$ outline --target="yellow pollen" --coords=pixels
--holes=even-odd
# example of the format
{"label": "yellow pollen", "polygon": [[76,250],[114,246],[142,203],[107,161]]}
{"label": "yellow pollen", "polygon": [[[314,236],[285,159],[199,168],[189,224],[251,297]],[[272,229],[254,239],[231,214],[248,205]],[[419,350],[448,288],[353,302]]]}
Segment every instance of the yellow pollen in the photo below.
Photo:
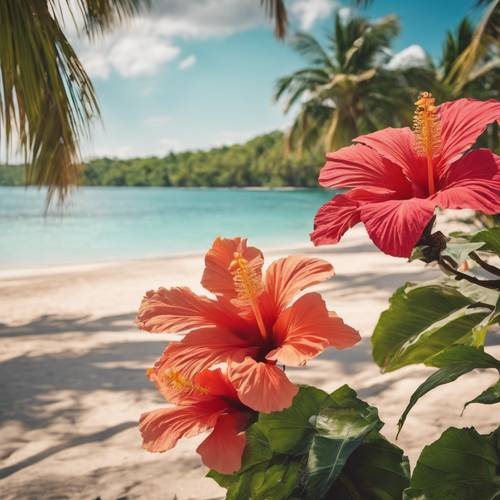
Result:
{"label": "yellow pollen", "polygon": [[184,389],[188,390],[202,394],[206,394],[209,392],[205,387],[195,384],[190,380],[182,375],[177,371],[171,370],[162,374],[163,382],[177,389]]}
{"label": "yellow pollen", "polygon": [[413,128],[415,136],[416,150],[419,155],[427,157],[427,170],[429,194],[435,194],[435,187],[433,158],[439,153],[441,145],[440,141],[441,127],[440,120],[435,103],[435,99],[430,92],[422,92],[415,103],[416,107],[413,122]]}
{"label": "yellow pollen", "polygon": [[263,339],[267,338],[267,333],[258,303],[258,298],[263,289],[263,285],[259,275],[252,269],[248,266],[248,262],[240,253],[234,252],[234,259],[231,263],[229,269],[233,276],[235,288],[238,298],[243,304],[251,307],[258,325],[259,330]]}

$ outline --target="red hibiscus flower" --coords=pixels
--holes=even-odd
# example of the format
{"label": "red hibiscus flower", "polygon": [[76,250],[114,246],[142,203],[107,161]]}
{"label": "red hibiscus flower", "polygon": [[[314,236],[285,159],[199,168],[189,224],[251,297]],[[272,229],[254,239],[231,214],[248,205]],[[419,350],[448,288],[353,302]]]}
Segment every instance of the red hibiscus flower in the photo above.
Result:
{"label": "red hibiscus flower", "polygon": [[360,338],[357,332],[347,325],[334,313],[327,310],[324,300],[318,293],[308,293],[291,302],[299,292],[333,276],[333,267],[321,259],[292,256],[272,262],[264,278],[262,273],[263,255],[257,248],[248,247],[245,238],[223,239],[217,238],[206,256],[202,285],[216,296],[216,300],[195,294],[187,288],[160,289],[148,292],[144,298],[138,314],[138,327],[150,332],[188,332],[180,342],[171,342],[154,367],[157,377],[171,368],[189,376],[221,362],[228,363],[228,374],[237,391],[239,399],[247,406],[257,411],[268,412],[277,411],[290,406],[298,390],[276,363],[299,366],[331,346],[341,349],[354,345]]}
{"label": "red hibiscus flower", "polygon": [[347,193],[337,195],[317,212],[311,239],[317,245],[337,243],[346,231],[359,222],[363,222],[371,239],[384,252],[392,256],[409,257],[434,213],[436,207],[455,209],[469,208],[488,214],[500,212],[500,157],[485,149],[478,149],[464,154],[473,144],[488,124],[500,120],[500,103],[494,100],[485,102],[469,99],[461,99],[435,107],[432,95],[426,92],[419,96],[413,131],[408,128],[389,128],[353,139],[356,144],[327,155],[327,161],[320,174],[319,181],[322,186],[333,188],[352,188]]}
{"label": "red hibiscus flower", "polygon": [[219,369],[202,371],[190,380],[174,371],[167,371],[157,375],[153,370],[149,376],[156,384],[159,390],[167,400],[178,404],[174,407],[157,409],[143,414],[140,419],[140,429],[143,439],[143,445],[146,450],[153,452],[164,452],[174,447],[180,438],[193,436],[209,430],[212,431],[197,449],[205,465],[222,473],[233,473],[241,468],[241,458],[246,442],[244,430],[248,422],[251,411],[240,402],[233,386],[225,374]]}

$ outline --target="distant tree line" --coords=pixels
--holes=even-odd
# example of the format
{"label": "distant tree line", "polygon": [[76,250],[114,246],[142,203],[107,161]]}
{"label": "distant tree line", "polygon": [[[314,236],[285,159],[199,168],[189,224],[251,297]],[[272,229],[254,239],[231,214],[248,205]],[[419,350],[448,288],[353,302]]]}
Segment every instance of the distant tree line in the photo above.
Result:
{"label": "distant tree line", "polygon": [[[285,154],[283,136],[281,132],[278,131],[259,136],[243,144],[219,147],[204,151],[189,151],[177,153],[171,153],[164,157],[153,157],[126,159],[110,158],[100,158],[89,161],[82,167],[81,184],[91,186],[167,186],[190,187],[200,186],[217,187],[239,187],[254,186],[277,187],[285,186],[304,187],[316,187],[319,170],[323,163],[323,155],[320,151],[303,153],[300,157]],[[26,184],[23,165],[1,165],[0,170],[0,185],[9,186],[17,186]]]}

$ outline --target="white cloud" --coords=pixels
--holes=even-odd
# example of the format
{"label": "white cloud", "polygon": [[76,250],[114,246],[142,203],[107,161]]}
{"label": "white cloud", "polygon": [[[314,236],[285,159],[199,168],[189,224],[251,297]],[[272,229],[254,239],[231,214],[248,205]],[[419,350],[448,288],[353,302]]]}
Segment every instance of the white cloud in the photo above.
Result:
{"label": "white cloud", "polygon": [[180,51],[178,47],[173,46],[157,37],[153,36],[147,36],[138,35],[121,38],[113,47],[109,55],[111,64],[123,77],[131,77],[141,75],[150,75],[156,73],[159,67],[164,63],[176,58]]}
{"label": "white cloud", "polygon": [[[107,79],[113,70],[117,71],[122,77],[129,78],[145,75],[151,75],[159,71],[161,67],[178,56],[180,49],[176,46],[179,39],[201,39],[224,36],[270,23],[257,0],[201,0],[194,1],[178,0],[156,0],[150,11],[145,12],[92,43],[84,39],[76,40],[76,33],[71,22],[67,22],[67,31],[74,42],[86,68],[93,78]],[[196,62],[195,56],[188,56],[181,64],[181,69],[186,69]]]}
{"label": "white cloud", "polygon": [[290,11],[298,20],[301,29],[306,31],[312,28],[315,23],[320,19],[329,16],[333,9],[335,3],[331,0],[295,0],[290,7]]}
{"label": "white cloud", "polygon": [[186,70],[190,68],[195,65],[197,60],[195,55],[190,55],[184,59],[180,61],[178,66],[180,70]]}
{"label": "white cloud", "polygon": [[413,44],[397,53],[393,55],[393,56],[387,65],[387,69],[406,69],[412,67],[421,67],[426,65],[428,58],[426,53],[424,49],[419,45]]}

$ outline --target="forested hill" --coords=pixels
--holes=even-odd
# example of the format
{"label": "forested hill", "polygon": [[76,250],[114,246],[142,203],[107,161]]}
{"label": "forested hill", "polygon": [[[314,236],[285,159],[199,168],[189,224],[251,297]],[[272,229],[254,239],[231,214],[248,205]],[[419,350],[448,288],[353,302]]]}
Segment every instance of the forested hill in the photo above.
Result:
{"label": "forested hill", "polygon": [[[205,151],[189,151],[178,153],[171,153],[162,158],[156,157],[137,158],[124,160],[113,158],[100,158],[88,162],[82,169],[82,184],[93,186],[177,186],[181,187],[208,186],[220,187],[225,186],[260,186],[277,187],[282,186],[313,187],[317,186],[317,176],[323,162],[322,155],[305,154],[299,159],[286,156],[284,147],[282,132],[273,132],[254,138],[246,143],[215,148]],[[24,174],[22,166],[0,166],[0,185],[24,185]]]}

